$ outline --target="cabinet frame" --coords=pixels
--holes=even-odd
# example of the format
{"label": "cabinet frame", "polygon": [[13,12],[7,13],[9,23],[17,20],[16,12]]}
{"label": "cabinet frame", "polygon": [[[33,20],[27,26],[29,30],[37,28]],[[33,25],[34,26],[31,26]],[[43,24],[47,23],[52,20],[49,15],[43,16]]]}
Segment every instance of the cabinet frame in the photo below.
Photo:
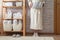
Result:
{"label": "cabinet frame", "polygon": [[[23,24],[23,30],[21,31],[4,31],[3,29],[1,33],[4,34],[4,32],[22,32],[24,37],[26,34],[26,0],[19,0],[21,1],[15,0],[17,1],[9,0],[10,1],[3,0],[3,4],[5,2],[21,2],[19,1],[23,2],[23,6],[22,7],[18,6],[20,7],[13,6],[9,7],[11,6],[7,7],[9,6],[3,6],[2,4],[3,9],[2,7],[2,13],[3,11],[2,16],[3,16],[4,11],[3,13],[4,8],[3,10],[4,7],[6,9],[5,12],[8,12],[6,11],[7,9],[8,8],[22,8],[22,15],[23,15],[22,19],[16,19],[18,20],[22,20],[23,21],[22,26]],[[5,19],[2,17],[2,20],[15,20],[13,18],[11,19]],[[2,25],[3,27],[3,23],[2,21]]]}

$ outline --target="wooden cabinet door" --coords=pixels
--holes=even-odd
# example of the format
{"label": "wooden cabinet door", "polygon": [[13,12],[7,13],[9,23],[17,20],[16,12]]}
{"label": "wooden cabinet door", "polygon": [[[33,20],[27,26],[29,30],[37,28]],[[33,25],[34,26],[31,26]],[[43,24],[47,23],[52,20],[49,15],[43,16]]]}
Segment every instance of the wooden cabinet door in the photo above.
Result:
{"label": "wooden cabinet door", "polygon": [[56,0],[56,30],[55,30],[57,34],[60,34],[60,0]]}

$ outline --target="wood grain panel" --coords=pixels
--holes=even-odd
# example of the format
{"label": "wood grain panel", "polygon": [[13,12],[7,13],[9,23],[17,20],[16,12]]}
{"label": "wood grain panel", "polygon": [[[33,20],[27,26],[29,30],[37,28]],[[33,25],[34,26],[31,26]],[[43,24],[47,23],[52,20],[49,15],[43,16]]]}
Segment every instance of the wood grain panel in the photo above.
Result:
{"label": "wood grain panel", "polygon": [[57,12],[56,14],[57,10],[56,11],[57,7],[56,4],[57,6],[57,0],[54,0],[54,33],[55,35],[57,31],[56,27],[57,29]]}
{"label": "wood grain panel", "polygon": [[60,0],[57,0],[57,3],[60,3]]}
{"label": "wood grain panel", "polygon": [[57,5],[57,34],[60,34],[60,5]]}
{"label": "wood grain panel", "polygon": [[55,34],[60,34],[60,0],[54,0],[54,22]]}

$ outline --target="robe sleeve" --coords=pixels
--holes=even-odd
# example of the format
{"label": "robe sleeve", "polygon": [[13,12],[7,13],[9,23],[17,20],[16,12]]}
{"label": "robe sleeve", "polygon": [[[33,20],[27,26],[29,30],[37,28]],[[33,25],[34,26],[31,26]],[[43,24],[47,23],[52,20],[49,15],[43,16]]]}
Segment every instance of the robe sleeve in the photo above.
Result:
{"label": "robe sleeve", "polygon": [[44,8],[44,4],[47,2],[44,0],[42,2]]}

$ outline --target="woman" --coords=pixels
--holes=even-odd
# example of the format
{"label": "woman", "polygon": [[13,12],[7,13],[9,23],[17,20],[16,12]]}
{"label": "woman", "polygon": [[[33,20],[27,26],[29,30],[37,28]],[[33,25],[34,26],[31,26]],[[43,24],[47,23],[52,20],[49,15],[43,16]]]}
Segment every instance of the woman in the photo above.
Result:
{"label": "woman", "polygon": [[42,18],[43,6],[43,0],[28,0],[28,2],[30,9],[30,16],[31,20],[30,27],[31,29],[35,30],[34,36],[37,36],[37,30],[43,30],[42,22]]}

